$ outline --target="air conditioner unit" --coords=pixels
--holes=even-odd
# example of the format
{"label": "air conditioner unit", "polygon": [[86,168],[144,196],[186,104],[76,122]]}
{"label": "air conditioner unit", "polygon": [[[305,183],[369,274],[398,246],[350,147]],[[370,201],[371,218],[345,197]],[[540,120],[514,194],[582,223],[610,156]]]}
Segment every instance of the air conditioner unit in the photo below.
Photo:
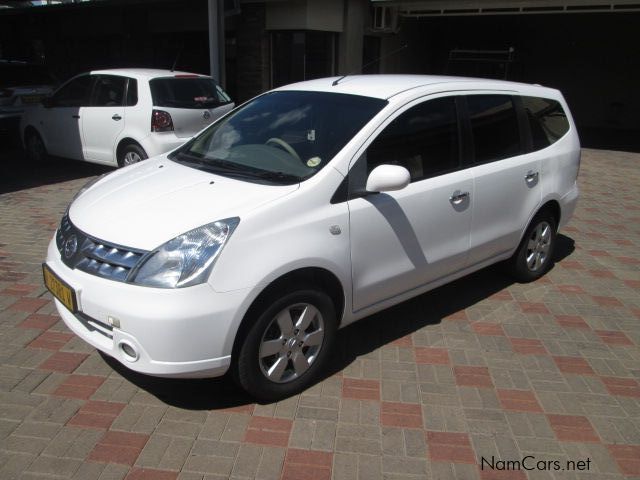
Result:
{"label": "air conditioner unit", "polygon": [[375,6],[373,9],[373,19],[372,30],[378,32],[389,32],[397,30],[398,16],[398,12],[397,7],[383,6]]}

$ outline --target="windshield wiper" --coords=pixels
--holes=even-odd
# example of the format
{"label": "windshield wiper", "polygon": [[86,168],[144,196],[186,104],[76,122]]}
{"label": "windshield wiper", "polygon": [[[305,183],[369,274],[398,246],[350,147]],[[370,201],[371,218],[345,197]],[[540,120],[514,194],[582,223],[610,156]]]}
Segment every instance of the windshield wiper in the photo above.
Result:
{"label": "windshield wiper", "polygon": [[252,172],[250,173],[262,179],[270,180],[283,181],[287,182],[289,181],[300,182],[302,178],[296,175],[286,173],[279,171],[274,171],[260,170],[262,171]]}
{"label": "windshield wiper", "polygon": [[185,152],[177,152],[175,159],[180,162],[189,163],[211,173],[225,173],[240,176],[279,182],[299,182],[302,180],[299,176],[279,171],[275,171],[263,170],[217,158],[198,157]]}
{"label": "windshield wiper", "polygon": [[239,164],[216,158],[209,158],[196,156],[185,152],[177,152],[175,160],[186,163],[194,164],[205,170],[214,172],[221,171],[235,173],[252,173],[247,168]]}

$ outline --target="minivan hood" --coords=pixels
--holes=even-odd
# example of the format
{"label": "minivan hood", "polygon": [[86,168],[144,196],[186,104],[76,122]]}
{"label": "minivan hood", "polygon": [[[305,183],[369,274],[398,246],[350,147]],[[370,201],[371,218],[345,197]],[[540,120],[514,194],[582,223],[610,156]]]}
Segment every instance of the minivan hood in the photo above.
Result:
{"label": "minivan hood", "polygon": [[151,250],[171,239],[194,228],[219,220],[232,217],[240,217],[241,221],[244,214],[258,207],[290,193],[299,188],[298,184],[283,186],[259,184],[220,176],[175,163],[163,157],[153,159],[113,172],[92,186],[72,203],[69,212],[70,221],[84,233],[101,240],[132,248]]}

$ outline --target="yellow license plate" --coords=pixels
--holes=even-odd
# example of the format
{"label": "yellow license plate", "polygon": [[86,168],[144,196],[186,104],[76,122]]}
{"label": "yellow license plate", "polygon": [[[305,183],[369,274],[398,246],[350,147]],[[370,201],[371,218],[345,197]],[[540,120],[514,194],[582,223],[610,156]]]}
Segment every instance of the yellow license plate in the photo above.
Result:
{"label": "yellow license plate", "polygon": [[68,309],[73,313],[77,312],[77,301],[75,292],[67,283],[62,280],[45,264],[43,264],[43,274],[45,286],[53,295],[57,299]]}

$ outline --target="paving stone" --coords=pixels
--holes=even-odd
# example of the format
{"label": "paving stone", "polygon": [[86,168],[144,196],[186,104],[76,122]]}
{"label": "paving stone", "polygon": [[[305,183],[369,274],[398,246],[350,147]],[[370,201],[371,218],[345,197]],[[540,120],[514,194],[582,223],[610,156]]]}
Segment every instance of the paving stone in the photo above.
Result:
{"label": "paving stone", "polygon": [[95,446],[103,434],[101,431],[78,428],[65,425],[48,444],[42,454],[65,458],[70,458],[84,461]]}
{"label": "paving stone", "polygon": [[[528,478],[539,480],[615,480],[640,477],[640,262],[636,251],[640,243],[640,208],[634,195],[640,181],[637,154],[584,150],[580,178],[581,196],[574,218],[561,234],[562,255],[544,278],[528,284],[510,283],[497,269],[489,268],[383,312],[341,331],[334,372],[302,393],[276,403],[254,404],[225,380],[176,382],[149,378],[118,369],[70,331],[60,319],[41,279],[41,260],[54,230],[72,195],[86,179],[61,180],[26,189],[0,193],[0,479],[163,480],[322,478],[375,480],[424,479],[526,479],[525,471],[479,470],[478,457],[487,455],[502,459],[520,459],[527,455],[561,461],[591,458],[593,467],[587,472],[533,472]],[[622,192],[619,201],[611,202],[610,191]]]}

